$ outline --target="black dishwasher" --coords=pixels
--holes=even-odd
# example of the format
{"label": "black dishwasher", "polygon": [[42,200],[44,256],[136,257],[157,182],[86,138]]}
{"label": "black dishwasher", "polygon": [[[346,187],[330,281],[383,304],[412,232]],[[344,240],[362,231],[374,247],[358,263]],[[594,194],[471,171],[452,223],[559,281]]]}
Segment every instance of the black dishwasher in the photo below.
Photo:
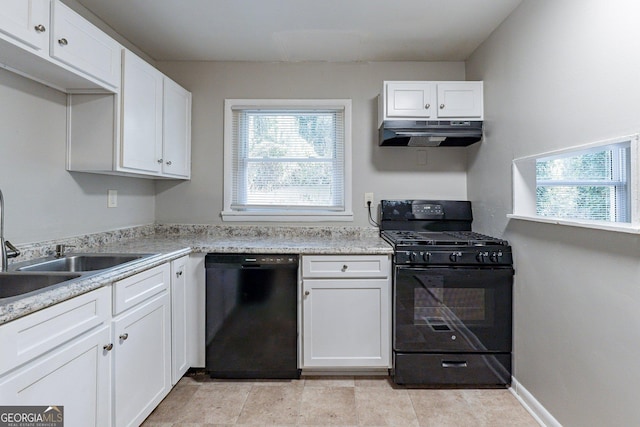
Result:
{"label": "black dishwasher", "polygon": [[267,378],[288,379],[300,377],[297,360],[297,309],[298,255],[211,254],[205,257],[206,277],[206,371],[213,378]]}

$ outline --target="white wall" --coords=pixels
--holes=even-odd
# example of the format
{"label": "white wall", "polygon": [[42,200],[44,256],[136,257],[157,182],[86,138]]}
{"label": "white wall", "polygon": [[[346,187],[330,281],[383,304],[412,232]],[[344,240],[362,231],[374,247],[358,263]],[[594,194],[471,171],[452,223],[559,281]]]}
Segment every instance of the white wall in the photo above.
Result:
{"label": "white wall", "polygon": [[511,159],[518,157],[629,134],[640,130],[640,3],[630,0],[526,0],[467,61],[467,78],[485,81],[485,111],[487,131],[484,142],[469,151],[468,193],[475,206],[475,224],[479,231],[504,236],[511,241],[515,254],[515,377],[563,426],[636,426],[640,419],[637,387],[640,381],[640,239],[633,235],[511,220],[505,216],[511,212]]}
{"label": "white wall", "polygon": [[328,63],[173,62],[160,62],[159,68],[193,93],[192,146],[192,181],[183,183],[161,182],[157,183],[156,218],[159,223],[197,223],[201,224],[222,223],[219,215],[223,205],[223,104],[225,98],[351,98],[353,102],[353,191],[354,222],[347,225],[368,226],[363,192],[374,192],[376,204],[380,199],[417,197],[436,198],[466,198],[466,152],[464,148],[429,148],[427,166],[418,166],[416,148],[381,147],[377,146],[377,95],[381,90],[383,80],[464,80],[464,62]]}
{"label": "white wall", "polygon": [[[154,223],[154,181],[78,173],[70,173],[65,170],[66,142],[66,95],[54,90],[4,70],[0,70],[0,184],[5,200],[5,236],[15,244],[35,242],[115,229],[135,225]],[[118,208],[107,209],[107,189],[118,190]]]}

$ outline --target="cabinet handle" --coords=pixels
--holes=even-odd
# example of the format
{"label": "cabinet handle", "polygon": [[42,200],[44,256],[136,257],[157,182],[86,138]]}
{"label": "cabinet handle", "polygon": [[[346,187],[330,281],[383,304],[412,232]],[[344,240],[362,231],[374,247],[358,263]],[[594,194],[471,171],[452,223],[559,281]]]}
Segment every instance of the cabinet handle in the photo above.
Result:
{"label": "cabinet handle", "polygon": [[128,333],[125,333],[119,336],[120,341],[121,340],[124,341],[128,339]]}
{"label": "cabinet handle", "polygon": [[429,109],[430,108],[430,104],[428,102],[425,106],[425,109]]}
{"label": "cabinet handle", "polygon": [[176,271],[176,276],[178,277],[182,276],[183,272],[184,271],[178,271],[177,273]]}
{"label": "cabinet handle", "polygon": [[171,161],[167,161],[166,163],[167,165],[171,165],[173,163]]}
{"label": "cabinet handle", "polygon": [[157,160],[157,163],[162,163],[163,161],[163,159],[161,158]]}
{"label": "cabinet handle", "polygon": [[440,109],[444,109],[445,108],[445,104],[440,104]]}
{"label": "cabinet handle", "polygon": [[65,46],[68,45],[68,42],[66,38],[62,38],[58,40],[58,42],[61,46]]}
{"label": "cabinet handle", "polygon": [[46,31],[46,27],[44,25],[40,24],[39,24],[34,27],[36,32],[41,33]]}
{"label": "cabinet handle", "polygon": [[343,265],[341,270],[342,272],[346,272],[348,268],[348,265]]}
{"label": "cabinet handle", "polygon": [[108,344],[103,346],[103,349],[106,351],[111,351],[113,348],[113,344],[111,343]]}
{"label": "cabinet handle", "polygon": [[305,297],[306,296],[309,296],[310,294],[310,290],[309,292],[308,290],[304,292]]}

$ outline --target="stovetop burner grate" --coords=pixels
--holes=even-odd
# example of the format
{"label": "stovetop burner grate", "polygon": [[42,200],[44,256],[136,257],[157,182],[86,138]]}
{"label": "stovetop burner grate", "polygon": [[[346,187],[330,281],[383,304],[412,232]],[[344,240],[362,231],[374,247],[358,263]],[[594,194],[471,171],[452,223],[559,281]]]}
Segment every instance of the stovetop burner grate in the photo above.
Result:
{"label": "stovetop burner grate", "polygon": [[408,245],[417,246],[423,245],[428,246],[504,246],[508,244],[506,241],[478,233],[469,231],[456,231],[434,232],[413,231],[399,230],[384,230],[381,235],[396,246],[404,246]]}

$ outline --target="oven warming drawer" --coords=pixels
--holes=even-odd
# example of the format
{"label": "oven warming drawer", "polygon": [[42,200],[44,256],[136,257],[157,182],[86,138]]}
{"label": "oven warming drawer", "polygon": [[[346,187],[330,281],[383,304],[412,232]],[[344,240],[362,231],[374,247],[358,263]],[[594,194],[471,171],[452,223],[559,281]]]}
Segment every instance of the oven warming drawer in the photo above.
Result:
{"label": "oven warming drawer", "polygon": [[395,383],[404,385],[437,386],[470,386],[503,387],[511,385],[511,353],[459,354],[436,354],[394,353],[394,379]]}

